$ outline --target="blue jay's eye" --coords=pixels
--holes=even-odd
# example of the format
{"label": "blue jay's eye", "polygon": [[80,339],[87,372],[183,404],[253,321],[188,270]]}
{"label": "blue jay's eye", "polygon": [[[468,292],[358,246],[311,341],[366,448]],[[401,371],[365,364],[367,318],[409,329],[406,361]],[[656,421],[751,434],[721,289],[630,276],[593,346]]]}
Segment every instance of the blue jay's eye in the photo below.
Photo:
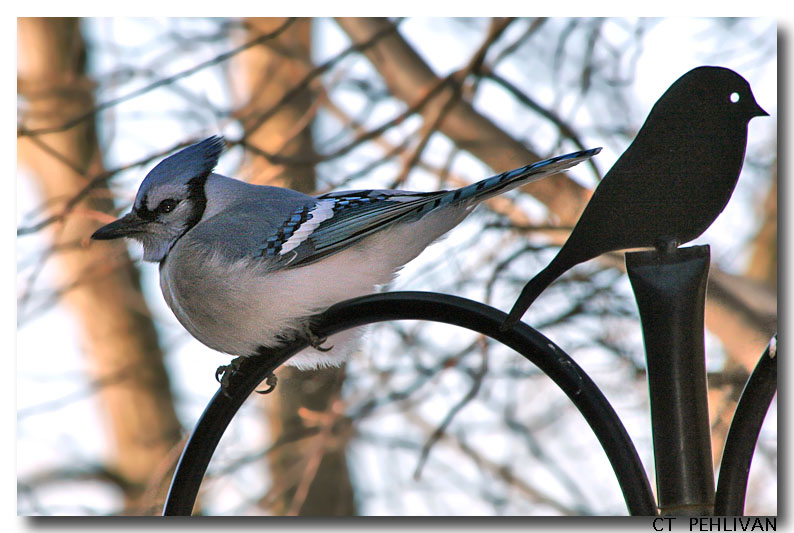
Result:
{"label": "blue jay's eye", "polygon": [[156,213],[167,213],[171,212],[175,208],[179,201],[172,199],[166,199],[161,202],[156,209]]}

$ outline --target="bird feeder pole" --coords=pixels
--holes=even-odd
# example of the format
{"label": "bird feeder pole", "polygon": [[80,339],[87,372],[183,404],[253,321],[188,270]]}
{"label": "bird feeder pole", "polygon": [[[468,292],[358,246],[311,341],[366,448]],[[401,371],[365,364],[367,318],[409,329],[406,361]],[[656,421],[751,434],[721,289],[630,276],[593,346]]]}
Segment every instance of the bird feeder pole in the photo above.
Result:
{"label": "bird feeder pole", "polygon": [[658,251],[626,253],[627,270],[639,309],[646,353],[658,501],[660,515],[713,515],[715,489],[707,398],[704,337],[704,310],[710,253],[707,245]]}

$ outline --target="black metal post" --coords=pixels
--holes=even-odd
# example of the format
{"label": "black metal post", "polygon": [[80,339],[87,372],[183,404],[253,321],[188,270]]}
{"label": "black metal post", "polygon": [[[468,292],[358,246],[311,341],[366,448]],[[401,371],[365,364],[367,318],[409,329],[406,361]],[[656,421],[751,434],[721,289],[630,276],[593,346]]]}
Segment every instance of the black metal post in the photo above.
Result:
{"label": "black metal post", "polygon": [[634,252],[626,254],[626,266],[639,309],[646,352],[659,509],[661,515],[713,515],[715,490],[707,398],[704,337],[704,310],[710,253],[708,245],[665,251]]}
{"label": "black metal post", "polygon": [[777,390],[777,359],[776,355],[777,337],[775,336],[769,344],[746,384],[735,412],[727,437],[723,453],[715,501],[715,514],[722,516],[736,516],[744,514],[744,505],[750,467],[761,428],[772,400]]}

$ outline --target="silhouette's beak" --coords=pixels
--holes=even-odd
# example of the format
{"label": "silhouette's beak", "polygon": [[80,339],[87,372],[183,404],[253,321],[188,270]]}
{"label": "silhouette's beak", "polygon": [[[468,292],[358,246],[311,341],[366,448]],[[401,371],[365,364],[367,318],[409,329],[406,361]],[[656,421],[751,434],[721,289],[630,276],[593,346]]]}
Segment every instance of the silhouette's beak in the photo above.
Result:
{"label": "silhouette's beak", "polygon": [[754,117],[769,116],[769,113],[768,113],[757,104],[757,102],[753,102],[754,104],[754,109],[751,109],[751,117]]}
{"label": "silhouette's beak", "polygon": [[143,226],[147,223],[132,211],[121,218],[110,223],[98,229],[92,234],[91,239],[96,240],[108,240],[131,236],[142,231]]}

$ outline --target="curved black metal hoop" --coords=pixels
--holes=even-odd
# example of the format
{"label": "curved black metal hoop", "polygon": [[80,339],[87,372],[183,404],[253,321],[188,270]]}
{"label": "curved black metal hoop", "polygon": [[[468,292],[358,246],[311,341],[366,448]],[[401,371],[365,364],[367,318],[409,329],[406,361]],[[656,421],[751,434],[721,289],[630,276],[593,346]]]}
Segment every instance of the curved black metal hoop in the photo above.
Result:
{"label": "curved black metal hoop", "polygon": [[777,390],[777,363],[776,350],[771,350],[776,344],[776,335],[765,351],[746,384],[737,407],[727,436],[720,468],[719,479],[715,497],[715,516],[740,516],[744,514],[744,506],[749,472],[759,434],[767,412]]}
{"label": "curved black metal hoop", "polygon": [[[563,351],[539,332],[521,322],[506,331],[499,330],[507,314],[488,306],[468,299],[448,295],[423,292],[392,292],[356,298],[335,305],[319,316],[312,329],[317,335],[325,337],[341,331],[375,322],[397,320],[428,320],[460,326],[488,336],[517,351],[550,377],[563,391],[580,411],[600,442],[614,470],[629,511],[633,515],[657,515],[657,507],[647,476],[633,443],[613,408],[587,374]],[[247,359],[236,375],[233,389],[228,397],[219,390],[206,408],[184,450],[174,475],[164,509],[163,515],[190,515],[202,480],[214,450],[232,418],[244,401],[266,376],[290,357],[308,345],[302,341],[297,341],[266,355]]]}

